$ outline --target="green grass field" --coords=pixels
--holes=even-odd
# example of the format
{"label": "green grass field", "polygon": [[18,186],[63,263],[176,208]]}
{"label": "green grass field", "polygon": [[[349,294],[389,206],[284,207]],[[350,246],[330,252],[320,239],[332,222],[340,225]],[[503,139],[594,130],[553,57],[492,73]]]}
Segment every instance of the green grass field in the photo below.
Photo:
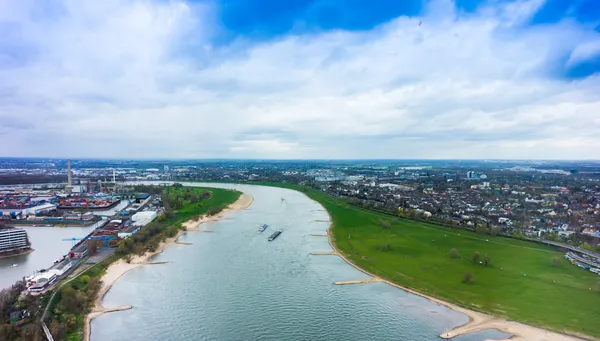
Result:
{"label": "green grass field", "polygon": [[[422,222],[400,219],[357,208],[318,191],[291,185],[262,183],[262,184],[299,190],[324,206],[333,218],[333,234],[337,247],[354,263],[370,272],[401,285],[476,310],[518,321],[558,331],[572,331],[599,337],[600,333],[600,293],[597,288],[600,276],[572,265],[562,257],[563,253],[539,244],[505,237],[494,237]],[[491,258],[491,267],[473,263],[472,255],[476,251]],[[463,281],[463,274],[467,271],[472,272],[473,282],[468,284]],[[448,252],[454,247],[461,253],[459,258],[451,259]],[[388,220],[392,225],[387,229],[379,225],[381,220]],[[553,265],[552,258],[560,256],[560,266]]]}

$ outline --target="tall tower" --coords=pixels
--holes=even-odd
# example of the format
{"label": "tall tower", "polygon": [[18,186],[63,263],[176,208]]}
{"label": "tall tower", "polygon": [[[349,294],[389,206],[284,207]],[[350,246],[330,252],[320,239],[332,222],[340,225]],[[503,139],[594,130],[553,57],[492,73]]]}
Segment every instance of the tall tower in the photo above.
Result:
{"label": "tall tower", "polygon": [[71,192],[73,188],[72,184],[72,180],[71,167],[70,160],[68,160],[67,165],[68,170],[67,168],[68,183],[66,189],[67,192]]}

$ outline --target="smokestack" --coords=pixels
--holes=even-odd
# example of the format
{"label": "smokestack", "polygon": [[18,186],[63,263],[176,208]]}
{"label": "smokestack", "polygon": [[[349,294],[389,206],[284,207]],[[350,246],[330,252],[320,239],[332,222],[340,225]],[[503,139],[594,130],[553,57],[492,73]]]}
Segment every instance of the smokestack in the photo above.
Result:
{"label": "smokestack", "polygon": [[68,165],[67,163],[68,169],[68,187],[72,187],[72,182],[71,167],[70,160],[68,160]]}

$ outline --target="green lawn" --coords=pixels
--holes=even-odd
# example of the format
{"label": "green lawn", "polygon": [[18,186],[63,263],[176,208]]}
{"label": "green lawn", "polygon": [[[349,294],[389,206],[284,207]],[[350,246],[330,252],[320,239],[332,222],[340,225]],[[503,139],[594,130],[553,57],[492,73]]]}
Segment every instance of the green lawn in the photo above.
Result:
{"label": "green lawn", "polygon": [[[299,190],[324,206],[333,218],[333,235],[337,246],[351,261],[370,272],[399,284],[458,304],[462,306],[519,321],[559,331],[572,331],[600,337],[600,293],[597,288],[600,276],[572,265],[563,258],[563,254],[549,247],[534,243],[505,237],[493,237],[427,223],[395,218],[354,207],[316,190],[285,184],[257,183]],[[491,257],[491,267],[473,263],[472,257],[475,251]],[[473,274],[473,281],[470,285],[463,282],[463,275],[467,270]],[[455,247],[460,253],[461,258],[451,259],[448,252]],[[559,255],[562,263],[558,267],[553,265],[552,258]],[[380,220],[388,220],[392,225],[387,229],[379,225]]]}

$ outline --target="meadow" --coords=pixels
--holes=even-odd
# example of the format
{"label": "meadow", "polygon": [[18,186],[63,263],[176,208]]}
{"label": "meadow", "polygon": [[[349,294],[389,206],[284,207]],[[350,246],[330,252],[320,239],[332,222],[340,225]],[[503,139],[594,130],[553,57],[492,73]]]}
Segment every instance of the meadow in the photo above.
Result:
{"label": "meadow", "polygon": [[[313,189],[292,185],[262,183],[301,191],[324,206],[332,218],[333,223],[331,231],[337,248],[359,267],[395,283],[467,308],[561,332],[570,331],[598,337],[600,333],[600,276],[570,264],[559,250],[540,244],[512,238],[479,234],[465,230],[399,218],[362,209]],[[469,281],[464,275],[468,272],[471,276]],[[474,262],[475,251],[480,255]]]}

